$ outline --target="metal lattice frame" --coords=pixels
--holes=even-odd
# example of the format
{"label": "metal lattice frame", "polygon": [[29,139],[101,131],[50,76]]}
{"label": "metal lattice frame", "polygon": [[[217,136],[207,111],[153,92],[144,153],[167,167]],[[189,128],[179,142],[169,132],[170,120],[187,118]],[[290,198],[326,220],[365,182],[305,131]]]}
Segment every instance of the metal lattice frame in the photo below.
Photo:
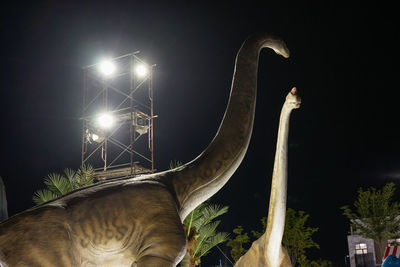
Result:
{"label": "metal lattice frame", "polygon": [[[81,165],[89,164],[94,166],[97,178],[102,179],[154,172],[154,144],[153,140],[154,124],[153,85],[153,72],[155,65],[148,65],[137,56],[138,51],[109,60],[117,66],[115,74],[105,77],[99,70],[99,64],[94,64],[83,68],[84,74],[83,86],[82,135],[82,154]],[[117,120],[113,128],[108,130],[100,129],[96,123],[97,115],[103,112],[111,114]],[[144,77],[140,77],[133,72],[138,65],[146,66],[148,72]]]}

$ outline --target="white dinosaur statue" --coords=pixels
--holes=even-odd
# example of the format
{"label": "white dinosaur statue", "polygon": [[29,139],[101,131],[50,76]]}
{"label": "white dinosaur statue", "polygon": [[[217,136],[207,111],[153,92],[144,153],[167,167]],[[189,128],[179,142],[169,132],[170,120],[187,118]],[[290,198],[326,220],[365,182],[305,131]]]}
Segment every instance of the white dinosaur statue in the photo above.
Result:
{"label": "white dinosaur statue", "polygon": [[237,267],[247,267],[251,266],[266,267],[291,267],[292,265],[286,249],[282,245],[282,240],[285,224],[287,189],[287,161],[288,145],[289,123],[291,111],[300,107],[301,100],[297,93],[295,86],[287,96],[281,112],[279,126],[274,165],[273,171],[267,227],[265,232],[258,240],[254,241],[249,251],[239,259],[235,265]]}

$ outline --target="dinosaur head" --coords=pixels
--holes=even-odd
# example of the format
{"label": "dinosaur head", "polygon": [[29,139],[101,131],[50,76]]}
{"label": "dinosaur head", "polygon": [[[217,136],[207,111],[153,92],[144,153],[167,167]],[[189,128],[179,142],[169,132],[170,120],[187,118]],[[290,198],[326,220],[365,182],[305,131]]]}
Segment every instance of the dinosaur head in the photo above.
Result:
{"label": "dinosaur head", "polygon": [[300,107],[301,102],[301,98],[298,94],[298,91],[296,87],[293,87],[289,94],[288,94],[286,98],[285,105],[291,109],[296,109]]}
{"label": "dinosaur head", "polygon": [[275,53],[284,57],[285,58],[289,58],[290,54],[290,52],[284,41],[278,38],[273,37],[271,38],[272,42],[270,43],[266,43],[265,47],[270,47]]}

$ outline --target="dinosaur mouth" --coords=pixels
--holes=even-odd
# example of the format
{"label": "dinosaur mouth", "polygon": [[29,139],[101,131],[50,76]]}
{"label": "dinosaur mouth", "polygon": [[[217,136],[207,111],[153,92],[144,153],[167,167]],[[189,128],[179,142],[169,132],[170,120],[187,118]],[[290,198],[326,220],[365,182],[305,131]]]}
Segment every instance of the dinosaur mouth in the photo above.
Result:
{"label": "dinosaur mouth", "polygon": [[296,108],[299,108],[301,104],[301,102],[290,102],[290,104]]}

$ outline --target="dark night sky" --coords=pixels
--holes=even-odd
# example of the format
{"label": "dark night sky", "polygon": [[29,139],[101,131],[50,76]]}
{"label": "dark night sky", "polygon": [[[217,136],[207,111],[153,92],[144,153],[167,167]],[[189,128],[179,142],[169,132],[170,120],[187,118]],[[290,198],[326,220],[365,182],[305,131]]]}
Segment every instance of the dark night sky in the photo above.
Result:
{"label": "dark night sky", "polygon": [[80,164],[80,121],[82,86],[82,66],[92,64],[103,54],[117,56],[140,49],[142,59],[157,64],[154,83],[155,113],[159,115],[155,127],[155,157],[157,170],[166,170],[171,159],[178,159],[186,163],[197,156],[209,143],[217,130],[227,103],[236,52],[248,34],[262,31],[282,36],[291,51],[291,59],[284,60],[267,50],[261,53],[256,117],[251,144],[241,166],[224,188],[213,197],[211,201],[231,206],[229,214],[222,218],[221,230],[231,231],[234,225],[242,225],[248,230],[260,227],[259,219],[266,214],[279,114],[284,98],[292,86],[298,86],[303,98],[302,107],[292,113],[290,143],[295,145],[289,152],[288,207],[304,210],[311,215],[309,223],[320,228],[315,238],[322,248],[316,255],[334,261],[339,267],[346,252],[348,224],[338,207],[353,202],[358,187],[380,186],[389,181],[395,181],[399,186],[400,166],[397,108],[398,104],[395,62],[398,30],[395,26],[394,6],[350,3],[341,6],[337,1],[299,2],[286,4],[282,1],[246,1],[241,4],[205,3],[196,5],[131,1],[127,4],[93,2],[75,4],[58,1],[35,1],[13,6],[2,6],[0,13],[1,47],[1,65],[0,108],[1,119],[0,142],[1,153],[0,172],[6,186],[9,209],[11,215],[33,206],[31,198],[34,191],[43,187],[43,177],[50,172],[60,172],[67,167],[77,169]]}

